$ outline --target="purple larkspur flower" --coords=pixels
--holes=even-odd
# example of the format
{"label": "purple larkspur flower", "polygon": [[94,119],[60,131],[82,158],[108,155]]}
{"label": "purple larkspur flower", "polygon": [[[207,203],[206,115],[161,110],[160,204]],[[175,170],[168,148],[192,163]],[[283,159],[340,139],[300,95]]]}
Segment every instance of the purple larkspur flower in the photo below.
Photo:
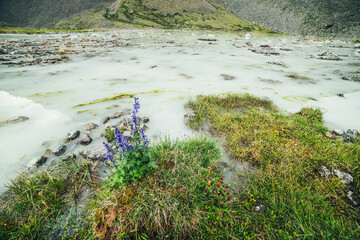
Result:
{"label": "purple larkspur flower", "polygon": [[112,150],[110,146],[104,142],[103,143],[103,144],[107,150],[108,151],[106,155],[106,158],[110,161],[115,162],[115,160],[113,158]]}

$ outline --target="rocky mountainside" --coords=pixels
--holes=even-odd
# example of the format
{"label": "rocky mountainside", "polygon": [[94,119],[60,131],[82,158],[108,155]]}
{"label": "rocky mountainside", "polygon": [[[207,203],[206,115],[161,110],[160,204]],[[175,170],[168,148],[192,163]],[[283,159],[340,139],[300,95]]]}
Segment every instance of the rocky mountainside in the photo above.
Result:
{"label": "rocky mountainside", "polygon": [[224,0],[226,9],[241,17],[254,23],[270,29],[286,33],[293,34],[324,36],[332,36],[360,38],[360,0],[250,0]]}
{"label": "rocky mountainside", "polygon": [[55,1],[49,0],[0,0],[0,24],[5,25],[24,27],[42,27],[62,29],[111,28],[151,27],[160,28],[186,28],[240,31],[265,31],[261,26],[272,30],[292,34],[324,36],[334,36],[360,38],[360,0],[220,0],[59,0]]}
{"label": "rocky mountainside", "polygon": [[115,1],[113,0],[0,0],[0,22],[13,26],[22,27],[50,27],[57,23],[61,20],[87,9],[103,7],[105,4]]}

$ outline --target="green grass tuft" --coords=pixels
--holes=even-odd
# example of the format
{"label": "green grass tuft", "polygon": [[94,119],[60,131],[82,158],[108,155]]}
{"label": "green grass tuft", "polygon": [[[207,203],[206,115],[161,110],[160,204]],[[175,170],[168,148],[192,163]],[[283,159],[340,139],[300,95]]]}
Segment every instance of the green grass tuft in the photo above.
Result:
{"label": "green grass tuft", "polygon": [[[189,121],[189,125],[197,130],[202,124],[207,124],[211,133],[224,139],[223,145],[232,158],[237,161],[254,163],[257,167],[253,174],[247,174],[242,178],[245,183],[233,183],[240,185],[239,198],[231,208],[233,212],[232,217],[238,219],[239,225],[232,229],[224,230],[223,236],[236,236],[236,238],[277,239],[358,239],[360,235],[359,221],[360,217],[358,209],[354,207],[346,196],[347,188],[336,176],[322,178],[317,170],[323,165],[330,169],[336,168],[351,174],[355,180],[351,190],[359,197],[359,187],[360,141],[348,145],[341,141],[327,139],[324,135],[328,130],[322,125],[323,121],[322,112],[318,109],[304,108],[298,113],[288,116],[281,113],[268,101],[264,101],[249,95],[228,95],[226,96],[198,96],[194,101],[190,101],[188,105],[195,113],[195,117]],[[253,210],[259,204],[265,205],[267,210],[262,213],[258,213]]]}

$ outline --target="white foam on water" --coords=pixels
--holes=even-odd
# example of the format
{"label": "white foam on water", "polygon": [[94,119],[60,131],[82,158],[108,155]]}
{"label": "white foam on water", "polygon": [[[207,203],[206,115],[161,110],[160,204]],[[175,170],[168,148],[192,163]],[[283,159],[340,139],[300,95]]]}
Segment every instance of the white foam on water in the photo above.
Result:
{"label": "white foam on water", "polygon": [[0,91],[0,121],[3,121],[13,117],[21,116],[25,116],[30,119],[24,122],[5,125],[0,127],[0,183],[1,187],[10,179],[16,176],[17,172],[21,172],[22,166],[26,166],[27,162],[39,151],[41,145],[45,142],[47,147],[51,147],[54,145],[52,141],[57,140],[60,136],[64,135],[64,130],[58,126],[64,127],[71,124],[71,120],[67,116],[56,110],[49,110],[38,104],[28,99],[11,95],[5,91]]}

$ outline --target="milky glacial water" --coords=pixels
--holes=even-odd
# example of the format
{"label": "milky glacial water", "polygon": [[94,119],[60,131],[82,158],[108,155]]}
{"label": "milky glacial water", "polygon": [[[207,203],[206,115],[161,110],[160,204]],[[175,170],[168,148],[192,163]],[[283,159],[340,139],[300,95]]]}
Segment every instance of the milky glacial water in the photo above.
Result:
{"label": "milky glacial water", "polygon": [[[0,65],[0,121],[17,116],[28,116],[30,121],[0,127],[0,187],[24,168],[31,159],[42,154],[48,148],[55,148],[66,135],[68,131],[88,122],[100,123],[100,119],[117,111],[132,108],[132,99],[128,97],[86,105],[91,102],[123,94],[132,94],[140,98],[140,115],[150,117],[148,134],[153,139],[163,135],[168,135],[172,138],[188,136],[195,134],[184,125],[185,103],[199,94],[240,93],[249,93],[259,97],[271,99],[280,109],[290,112],[296,112],[303,106],[319,106],[325,113],[325,125],[330,128],[353,129],[360,129],[360,82],[344,81],[341,76],[360,71],[360,66],[353,64],[360,62],[360,55],[354,44],[338,41],[326,41],[302,40],[298,37],[257,35],[253,34],[248,41],[234,33],[148,30],[82,34],[74,34],[70,36],[74,42],[81,38],[92,38],[111,39],[116,35],[128,40],[130,46],[107,49],[98,47],[94,57],[70,56],[71,61],[54,65],[15,67]],[[246,44],[249,40],[255,45],[269,44],[281,54],[268,56],[251,52]],[[64,35],[0,35],[0,41],[23,38],[37,40],[57,39]],[[330,51],[341,56],[342,61],[329,61],[311,58],[325,51]],[[312,80],[299,80],[286,77],[289,73],[308,77]],[[286,67],[266,64],[276,59],[285,63]],[[217,42],[198,41],[199,38],[217,39]],[[236,79],[224,80],[222,74],[232,75]],[[280,48],[289,48],[294,51],[280,51]],[[336,96],[340,93],[344,93],[344,97]],[[347,48],[336,48],[341,45]]]}

